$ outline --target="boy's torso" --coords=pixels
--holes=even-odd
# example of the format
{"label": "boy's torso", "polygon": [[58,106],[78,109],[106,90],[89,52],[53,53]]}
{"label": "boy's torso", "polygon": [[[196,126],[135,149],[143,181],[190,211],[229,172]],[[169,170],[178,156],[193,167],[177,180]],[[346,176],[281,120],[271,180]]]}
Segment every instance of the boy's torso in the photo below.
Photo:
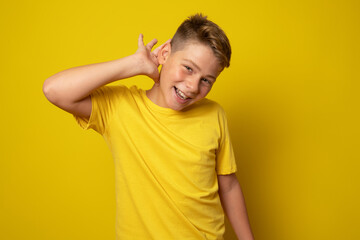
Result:
{"label": "boy's torso", "polygon": [[179,113],[170,109],[165,109],[157,106],[148,99],[144,91],[133,87],[129,89],[124,87],[116,86],[121,94],[113,94],[111,106],[102,103],[100,99],[93,97],[94,111],[108,107],[111,114],[106,117],[106,125],[103,130],[103,135],[113,155],[115,166],[117,213],[117,222],[116,226],[118,239],[146,239],[221,239],[224,232],[224,215],[218,193],[216,155],[222,135],[222,130],[220,122],[221,112],[217,104],[209,100],[205,99],[195,104],[187,111]]}

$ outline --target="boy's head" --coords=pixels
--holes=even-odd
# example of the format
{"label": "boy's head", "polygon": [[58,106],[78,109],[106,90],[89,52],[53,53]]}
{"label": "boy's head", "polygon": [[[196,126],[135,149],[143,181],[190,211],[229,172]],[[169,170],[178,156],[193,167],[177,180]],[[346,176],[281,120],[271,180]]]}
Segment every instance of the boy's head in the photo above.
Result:
{"label": "boy's head", "polygon": [[188,43],[194,42],[201,43],[208,46],[212,49],[215,56],[217,58],[222,69],[229,67],[230,63],[231,53],[231,47],[228,39],[226,35],[222,29],[218,25],[211,21],[201,14],[198,14],[191,16],[182,23],[177,30],[171,41],[171,49],[173,53],[184,48]]}
{"label": "boy's head", "polygon": [[155,84],[152,89],[148,91],[148,97],[157,105],[175,110],[180,111],[205,97],[210,91],[216,79],[223,69],[229,66],[231,54],[231,50],[228,38],[218,25],[210,21],[204,16],[197,14],[188,18],[180,25],[170,43],[164,44],[158,54],[158,61],[162,66],[159,83]]}

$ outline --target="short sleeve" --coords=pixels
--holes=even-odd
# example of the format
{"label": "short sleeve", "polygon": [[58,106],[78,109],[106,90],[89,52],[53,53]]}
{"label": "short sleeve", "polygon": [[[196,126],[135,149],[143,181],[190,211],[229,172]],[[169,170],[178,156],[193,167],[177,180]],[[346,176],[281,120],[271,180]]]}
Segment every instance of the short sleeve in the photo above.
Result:
{"label": "short sleeve", "polygon": [[89,119],[73,115],[81,128],[86,129],[92,129],[99,133],[103,135],[105,131],[107,126],[112,118],[116,114],[118,102],[122,99],[122,97],[128,89],[124,86],[103,86],[93,91],[90,95],[91,96],[92,108],[91,114]]}
{"label": "short sleeve", "polygon": [[237,171],[237,167],[234,154],[232,145],[229,133],[226,115],[223,109],[221,107],[221,111],[219,113],[219,121],[221,133],[221,136],[219,146],[216,153],[216,171],[218,175],[225,175],[233,173]]}

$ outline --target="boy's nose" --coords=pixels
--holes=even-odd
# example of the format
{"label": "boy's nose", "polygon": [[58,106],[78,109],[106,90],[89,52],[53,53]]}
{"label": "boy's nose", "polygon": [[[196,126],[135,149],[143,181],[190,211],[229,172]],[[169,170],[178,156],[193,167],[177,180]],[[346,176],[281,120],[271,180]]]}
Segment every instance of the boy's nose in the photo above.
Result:
{"label": "boy's nose", "polygon": [[[197,79],[193,78],[188,78],[190,79],[187,79],[186,83],[186,87],[189,93],[193,94],[191,95],[196,95],[198,93],[199,89],[199,81]],[[190,96],[188,97],[192,97],[194,96]]]}

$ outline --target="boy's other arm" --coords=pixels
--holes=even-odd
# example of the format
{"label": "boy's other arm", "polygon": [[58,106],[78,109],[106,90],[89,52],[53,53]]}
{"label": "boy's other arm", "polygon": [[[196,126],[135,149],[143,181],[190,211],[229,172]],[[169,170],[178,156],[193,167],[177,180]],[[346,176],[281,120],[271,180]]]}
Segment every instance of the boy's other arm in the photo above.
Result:
{"label": "boy's other arm", "polygon": [[239,183],[235,173],[227,175],[218,175],[219,193],[222,205],[225,212],[239,240],[253,240],[254,238],[251,230],[250,225],[247,214],[244,197]]}
{"label": "boy's other arm", "polygon": [[158,81],[159,76],[157,55],[162,45],[152,52],[150,51],[157,42],[155,38],[145,46],[143,42],[143,37],[141,33],[138,40],[138,49],[135,54],[119,59],[111,61],[76,67],[59,72],[45,80],[43,87],[43,91],[47,99],[52,103],[62,109],[78,116],[88,118],[90,117],[92,108],[90,95],[92,91],[102,86],[117,80],[123,79],[138,75],[145,75],[151,77],[154,81]]}

